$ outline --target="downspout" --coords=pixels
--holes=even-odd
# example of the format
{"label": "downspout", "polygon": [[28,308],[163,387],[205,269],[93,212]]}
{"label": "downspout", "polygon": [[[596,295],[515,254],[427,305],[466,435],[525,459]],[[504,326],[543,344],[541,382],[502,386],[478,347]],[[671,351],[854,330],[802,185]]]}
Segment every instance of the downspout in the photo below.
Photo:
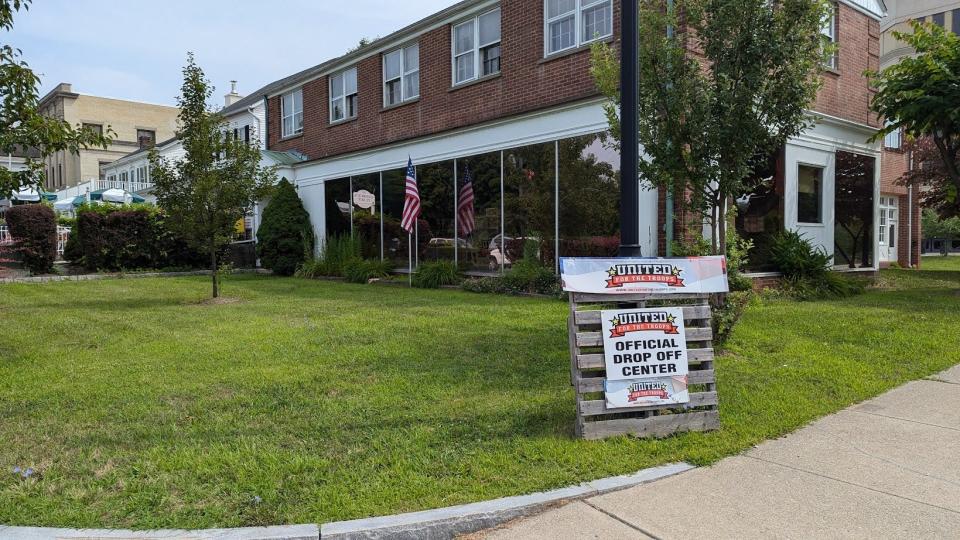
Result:
{"label": "downspout", "polygon": [[[908,255],[907,259],[909,268],[913,268],[913,252],[914,248],[913,227],[913,184],[908,184],[908,240],[907,244],[908,250]],[[908,171],[913,171],[913,153],[911,149],[908,156]]]}
{"label": "downspout", "polygon": [[[665,257],[672,257],[672,245],[674,237],[674,194],[672,189],[669,189],[665,195],[665,229],[664,233],[665,239]],[[673,25],[668,25],[666,30],[668,39],[674,39],[674,29]],[[667,4],[668,14],[672,14],[674,6],[674,0],[667,0]]]}

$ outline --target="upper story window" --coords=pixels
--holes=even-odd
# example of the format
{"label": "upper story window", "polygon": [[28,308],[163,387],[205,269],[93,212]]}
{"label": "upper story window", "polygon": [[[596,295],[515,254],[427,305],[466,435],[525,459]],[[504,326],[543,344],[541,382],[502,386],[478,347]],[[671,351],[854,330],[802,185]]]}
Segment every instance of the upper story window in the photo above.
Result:
{"label": "upper story window", "polygon": [[453,27],[453,79],[454,85],[474,80],[482,77],[499,73],[501,68],[501,10],[497,8]]}
{"label": "upper story window", "polygon": [[960,35],[960,9],[954,9],[952,12],[952,18],[951,31],[955,34]]}
{"label": "upper story window", "polygon": [[249,145],[250,141],[250,125],[245,125],[243,126],[235,127],[232,131],[234,140],[242,140]]}
{"label": "upper story window", "polygon": [[549,55],[575,48],[596,40],[612,36],[612,0],[545,0],[545,54]]}
{"label": "upper story window", "polygon": [[354,67],[330,76],[330,123],[357,117],[358,94],[357,79],[357,68]]}
{"label": "upper story window", "polygon": [[98,135],[103,135],[103,128],[102,124],[86,123],[82,123],[82,129],[88,131],[92,132]]}
{"label": "upper story window", "polygon": [[298,89],[282,96],[281,103],[282,126],[281,133],[282,137],[288,137],[301,134],[303,130],[303,108],[302,89]]}
{"label": "upper story window", "polygon": [[[828,45],[833,45],[837,43],[837,5],[832,5],[833,8],[829,17],[824,23],[821,33],[825,44]],[[831,57],[828,58],[825,65],[831,69],[838,69],[838,52],[835,50]]]}
{"label": "upper story window", "polygon": [[140,149],[144,149],[151,148],[155,145],[156,141],[156,136],[155,131],[149,130],[137,129],[137,142]]}
{"label": "upper story window", "polygon": [[414,44],[388,53],[383,56],[384,74],[384,105],[387,106],[396,104],[419,97],[419,49],[418,44]]}
{"label": "upper story window", "polygon": [[[884,139],[884,145],[886,149],[900,150],[902,146],[903,133],[902,129],[897,129],[897,130],[887,134]],[[889,126],[890,122],[887,123]]]}
{"label": "upper story window", "polygon": [[945,25],[945,12],[935,13],[937,14],[932,15],[932,23],[944,29]]}

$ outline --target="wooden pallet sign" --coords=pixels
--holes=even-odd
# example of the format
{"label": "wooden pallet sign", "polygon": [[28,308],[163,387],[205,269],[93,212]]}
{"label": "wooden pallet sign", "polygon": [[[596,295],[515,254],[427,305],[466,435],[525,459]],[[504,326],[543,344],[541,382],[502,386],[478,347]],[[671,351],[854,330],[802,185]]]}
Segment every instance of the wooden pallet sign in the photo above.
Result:
{"label": "wooden pallet sign", "polygon": [[576,434],[584,439],[596,439],[625,434],[643,437],[664,437],[678,432],[711,430],[719,427],[718,397],[714,372],[714,357],[709,300],[710,293],[727,291],[725,260],[721,256],[679,259],[560,259],[563,281],[570,300],[569,331],[571,379],[575,392],[577,413]]}

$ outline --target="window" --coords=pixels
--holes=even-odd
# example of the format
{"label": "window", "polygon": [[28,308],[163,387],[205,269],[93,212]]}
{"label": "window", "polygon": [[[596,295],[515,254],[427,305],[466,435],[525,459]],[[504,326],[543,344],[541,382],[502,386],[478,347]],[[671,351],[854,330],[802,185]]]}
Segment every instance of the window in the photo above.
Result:
{"label": "window", "polygon": [[[836,13],[838,8],[835,5],[829,17],[825,22],[821,32],[825,47],[828,46],[837,44],[837,18]],[[834,70],[838,68],[838,56],[837,51],[835,51],[827,60],[825,64],[827,67]]]}
{"label": "window", "polygon": [[248,125],[233,128],[233,136],[234,140],[242,140],[249,145],[250,139],[250,126]]}
{"label": "window", "polygon": [[952,11],[952,32],[955,34],[960,35],[960,9],[956,9]]}
{"label": "window", "polygon": [[[897,130],[887,134],[884,139],[884,145],[886,149],[900,150],[902,146],[902,138],[903,134],[902,129],[897,128]],[[888,122],[888,126],[889,124],[892,122]]]}
{"label": "window", "polygon": [[946,13],[942,12],[932,15],[932,23],[942,28],[946,27],[945,26],[945,14]]}
{"label": "window", "polygon": [[[140,184],[146,184],[148,181],[148,168],[145,166],[141,166],[136,169],[136,174],[135,181]],[[137,189],[142,189],[142,187],[138,187]]]}
{"label": "window", "polygon": [[103,135],[103,126],[100,124],[87,123],[83,123],[81,127],[85,130],[90,131],[98,135]]}
{"label": "window", "polygon": [[501,10],[497,8],[478,17],[454,26],[453,31],[453,80],[455,85],[498,73],[501,69],[501,30],[500,26],[501,18]]}
{"label": "window", "polygon": [[384,55],[383,59],[384,79],[384,105],[389,106],[419,97],[419,50],[418,43],[410,46],[393,51]]}
{"label": "window", "polygon": [[800,164],[798,168],[798,222],[802,223],[817,224],[822,223],[823,173],[823,168]]}
{"label": "window", "polygon": [[549,55],[581,46],[590,42],[607,37],[612,36],[612,0],[545,0],[545,54]]}
{"label": "window", "polygon": [[156,141],[155,131],[149,130],[137,129],[137,142],[140,149],[144,149],[151,148],[155,145]]}
{"label": "window", "polygon": [[358,93],[357,80],[357,69],[354,67],[330,76],[330,122],[332,123],[347,119],[354,118],[357,116]]}
{"label": "window", "polygon": [[281,96],[281,106],[282,124],[281,129],[282,137],[289,137],[303,133],[303,111],[302,88]]}

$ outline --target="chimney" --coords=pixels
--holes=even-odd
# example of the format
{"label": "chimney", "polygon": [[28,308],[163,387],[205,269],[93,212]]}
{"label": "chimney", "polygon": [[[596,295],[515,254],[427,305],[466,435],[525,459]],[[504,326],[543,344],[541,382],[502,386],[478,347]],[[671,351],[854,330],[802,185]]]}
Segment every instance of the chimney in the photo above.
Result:
{"label": "chimney", "polygon": [[233,104],[239,101],[243,98],[237,91],[237,81],[235,80],[230,81],[231,85],[231,91],[224,96],[225,106],[228,107]]}

